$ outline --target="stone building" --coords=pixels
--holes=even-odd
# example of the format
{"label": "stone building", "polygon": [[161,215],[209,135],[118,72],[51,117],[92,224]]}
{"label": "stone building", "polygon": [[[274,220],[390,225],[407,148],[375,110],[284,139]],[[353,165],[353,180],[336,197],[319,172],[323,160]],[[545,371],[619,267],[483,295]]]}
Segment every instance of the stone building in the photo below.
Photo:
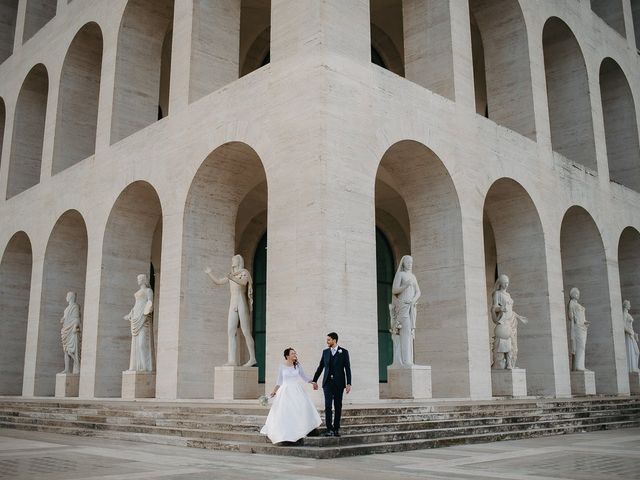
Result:
{"label": "stone building", "polygon": [[63,368],[59,324],[68,290],[76,290],[83,312],[80,398],[121,397],[121,374],[129,362],[129,327],[123,316],[130,310],[138,273],[150,273],[155,294],[156,397],[164,400],[213,398],[214,368],[226,362],[228,289],[214,287],[203,272],[207,265],[220,275],[229,270],[232,254],[241,253],[254,277],[254,328],[261,374],[270,389],[283,348],[294,345],[308,371],[314,368],[327,332],[335,330],[352,357],[354,402],[369,402],[385,394],[386,366],[391,360],[387,304],[395,267],[402,254],[411,253],[421,290],[415,345],[416,362],[432,367],[433,397],[482,399],[492,397],[488,296],[498,273],[508,273],[517,311],[530,320],[519,332],[519,366],[526,369],[529,395],[571,397],[566,308],[570,287],[579,286],[590,322],[586,366],[595,372],[598,393],[624,395],[630,392],[623,333],[622,300],[640,307],[640,55],[640,0],[2,0],[0,7],[0,255],[0,395],[53,396],[56,374]]}

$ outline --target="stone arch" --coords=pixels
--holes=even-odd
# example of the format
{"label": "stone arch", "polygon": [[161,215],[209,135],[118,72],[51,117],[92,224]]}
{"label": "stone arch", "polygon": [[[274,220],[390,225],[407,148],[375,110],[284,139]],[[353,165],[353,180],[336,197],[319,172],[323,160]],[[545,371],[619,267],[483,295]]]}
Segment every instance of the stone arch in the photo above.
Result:
{"label": "stone arch", "polygon": [[53,158],[52,174],[55,174],[94,154],[95,148],[103,47],[103,41],[101,29],[96,23],[92,22],[83,26],[71,42],[64,61],[61,74]]}
{"label": "stone arch", "polygon": [[129,0],[125,9],[119,29],[118,38],[111,133],[111,145],[151,124],[168,114],[169,77],[171,58],[171,34],[173,23],[174,0]]}
{"label": "stone arch", "polygon": [[[632,308],[632,314],[635,313],[634,318],[640,318],[640,230],[630,226],[624,229],[621,234],[618,245],[618,267],[619,271],[622,300],[630,300]],[[635,330],[639,329],[636,323]]]}
{"label": "stone arch", "polygon": [[32,249],[29,237],[23,232],[17,232],[9,241],[4,251],[0,264],[0,309],[2,316],[0,323],[0,376],[0,395],[21,395],[22,391],[26,341],[32,270]]}
{"label": "stone arch", "polygon": [[[226,364],[228,350],[227,321],[229,302],[229,286],[215,286],[204,272],[205,266],[209,266],[217,278],[229,272],[232,255],[242,253],[245,260],[245,267],[250,269],[254,251],[266,227],[267,195],[266,175],[261,159],[252,148],[242,142],[230,142],[220,146],[208,155],[199,168],[191,184],[185,206],[183,229],[182,278],[182,299],[180,313],[178,367],[178,397],[183,398],[209,398],[213,396],[214,367]],[[241,363],[247,360],[242,339],[239,335],[238,342]]]}
{"label": "stone arch", "polygon": [[566,23],[556,17],[551,17],[546,22],[543,29],[543,46],[552,149],[571,160],[579,163],[590,169],[597,170],[592,115],[588,77],[584,57],[576,37]]}
{"label": "stone arch", "polygon": [[0,64],[12,55],[13,51],[18,6],[19,0],[4,0],[0,6]]}
{"label": "stone arch", "polygon": [[239,47],[241,3],[235,0],[213,2],[206,0],[194,0],[192,15],[192,34],[189,82],[189,101],[193,102],[233,81],[239,77]]}
{"label": "stone arch", "polygon": [[602,61],[599,72],[600,86],[610,180],[621,184],[640,192],[640,148],[635,106],[632,92],[626,77],[619,65],[612,58],[607,58]]}
{"label": "stone arch", "polygon": [[606,23],[623,37],[626,36],[625,27],[624,14],[622,0],[590,0],[591,10]]}
{"label": "stone arch", "polygon": [[246,75],[270,62],[270,43],[271,21],[271,0],[242,0],[241,5],[239,67],[239,73],[240,77]]}
{"label": "stone arch", "polygon": [[[514,311],[530,319],[527,325],[518,324],[518,352],[517,367],[527,369],[527,388],[530,395],[555,395],[555,386],[550,308],[548,298],[549,293],[544,232],[536,206],[525,188],[514,179],[502,178],[493,183],[486,195],[484,206],[484,242],[487,289],[487,306],[490,301],[497,275],[506,274],[510,280],[509,290],[514,301]],[[492,338],[494,327],[489,315],[488,326]]]}
{"label": "stone arch", "polygon": [[58,219],[50,235],[45,253],[38,328],[34,394],[38,396],[52,396],[55,391],[55,375],[64,368],[64,358],[61,347],[60,332],[60,320],[67,304],[66,299],[67,292],[72,291],[77,293],[77,300],[83,312],[86,275],[87,253],[88,238],[86,226],[82,216],[77,210],[69,210]]}
{"label": "stone arch", "polygon": [[586,309],[586,318],[590,323],[586,345],[585,364],[586,368],[595,372],[597,394],[618,394],[616,375],[615,353],[613,340],[609,285],[605,252],[600,232],[594,220],[586,210],[579,206],[572,206],[565,214],[562,221],[560,241],[565,305],[569,302],[570,289],[576,287],[581,291],[580,302]]}
{"label": "stone arch", "polygon": [[9,174],[6,199],[10,198],[39,183],[41,172],[41,166],[49,82],[46,67],[42,64],[38,64],[31,69],[24,81],[18,96],[14,120],[9,169]]}
{"label": "stone arch", "polygon": [[131,310],[134,300],[133,294],[137,291],[136,279],[138,274],[148,274],[154,293],[154,329],[157,333],[161,262],[160,256],[162,237],[162,208],[156,191],[148,182],[136,181],[128,186],[118,197],[110,213],[105,230],[102,252],[102,266],[98,320],[98,332],[96,358],[95,389],[95,397],[117,397],[121,395],[122,372],[129,367],[131,336],[129,323],[122,318]]}
{"label": "stone arch", "polygon": [[[413,272],[416,276],[422,292],[417,320],[415,347],[415,361],[419,364],[432,366],[433,395],[443,397],[460,397],[469,395],[469,340],[466,336],[466,308],[460,297],[465,288],[463,267],[462,220],[459,200],[452,178],[440,158],[426,146],[413,140],[403,140],[392,145],[383,155],[376,174],[376,216],[380,219],[380,213],[385,212],[395,220],[394,228],[406,229],[405,248],[410,247],[414,262]],[[389,194],[387,202],[383,197],[384,189],[396,191],[396,196]]]}
{"label": "stone arch", "polygon": [[482,115],[533,140],[536,140],[536,133],[527,32],[522,11],[517,0],[470,0],[469,4],[472,26],[472,45],[477,112]]}
{"label": "stone arch", "polygon": [[24,26],[23,39],[23,44],[27,41],[34,35],[56,15],[57,4],[57,0],[26,0],[26,5]]}

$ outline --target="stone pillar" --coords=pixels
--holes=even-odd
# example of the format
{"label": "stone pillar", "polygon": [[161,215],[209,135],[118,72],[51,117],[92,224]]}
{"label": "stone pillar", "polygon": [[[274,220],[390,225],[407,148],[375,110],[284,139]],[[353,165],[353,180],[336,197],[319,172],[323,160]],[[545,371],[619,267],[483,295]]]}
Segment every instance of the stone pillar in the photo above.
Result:
{"label": "stone pillar", "polygon": [[33,263],[31,281],[31,290],[29,300],[29,307],[25,353],[24,362],[24,368],[22,388],[22,396],[31,397],[35,395],[36,362],[37,356],[38,334],[40,313],[45,246],[37,245],[35,241],[47,241],[40,238],[34,238],[32,243]]}
{"label": "stone pillar", "polygon": [[22,42],[24,31],[26,12],[27,0],[19,0],[17,13],[16,20],[14,42],[14,53],[20,48],[22,47]]}

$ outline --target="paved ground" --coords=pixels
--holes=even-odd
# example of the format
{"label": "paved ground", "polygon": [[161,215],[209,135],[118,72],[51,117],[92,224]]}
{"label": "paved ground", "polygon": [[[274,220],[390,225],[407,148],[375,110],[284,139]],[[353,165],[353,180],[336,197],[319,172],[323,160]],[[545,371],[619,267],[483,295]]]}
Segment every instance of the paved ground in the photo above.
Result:
{"label": "paved ground", "polygon": [[322,461],[284,457],[244,454],[100,439],[4,429],[0,429],[0,479],[23,480],[49,479],[54,480],[102,479],[119,480],[159,479],[168,480],[235,479],[239,480],[304,479],[310,480],[331,479],[385,480],[444,479],[496,479],[539,480],[543,479],[618,480],[640,479],[640,428],[463,446]]}

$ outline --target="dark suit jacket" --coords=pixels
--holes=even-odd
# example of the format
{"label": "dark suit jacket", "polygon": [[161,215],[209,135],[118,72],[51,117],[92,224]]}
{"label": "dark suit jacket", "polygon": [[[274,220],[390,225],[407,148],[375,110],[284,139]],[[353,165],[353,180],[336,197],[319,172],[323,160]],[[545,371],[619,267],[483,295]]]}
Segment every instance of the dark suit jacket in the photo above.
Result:
{"label": "dark suit jacket", "polygon": [[[347,350],[338,346],[335,356],[334,381],[338,388],[344,388],[347,384],[351,386],[351,374],[349,354]],[[317,382],[320,375],[324,370],[322,385],[324,387],[328,381],[329,363],[331,360],[331,348],[326,348],[323,352],[317,369],[313,378],[313,382]]]}

